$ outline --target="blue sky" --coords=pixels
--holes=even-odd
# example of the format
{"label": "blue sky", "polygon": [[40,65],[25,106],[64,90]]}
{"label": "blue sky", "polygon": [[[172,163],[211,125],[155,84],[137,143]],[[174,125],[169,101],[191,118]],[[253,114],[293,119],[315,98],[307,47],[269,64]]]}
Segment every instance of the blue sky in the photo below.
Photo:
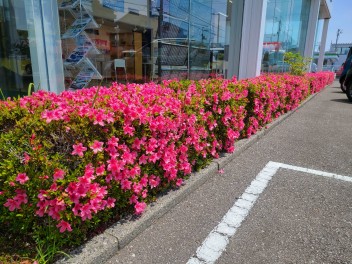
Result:
{"label": "blue sky", "polygon": [[329,24],[328,31],[326,46],[327,51],[330,47],[331,42],[334,43],[336,42],[336,38],[337,30],[340,29],[344,32],[339,36],[338,43],[352,43],[352,0],[333,0],[332,4],[331,17]]}

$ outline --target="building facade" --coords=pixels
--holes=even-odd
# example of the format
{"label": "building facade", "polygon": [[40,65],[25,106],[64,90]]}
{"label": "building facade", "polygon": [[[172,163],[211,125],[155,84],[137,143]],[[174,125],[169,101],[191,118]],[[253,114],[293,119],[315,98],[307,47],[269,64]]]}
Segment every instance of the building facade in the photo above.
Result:
{"label": "building facade", "polygon": [[[58,93],[68,89],[77,89],[97,85],[103,85],[116,80],[120,82],[145,82],[171,78],[196,79],[220,76],[226,78],[236,76],[241,79],[256,76],[263,72],[278,72],[287,70],[283,58],[286,51],[298,52],[307,57],[312,57],[315,40],[325,45],[332,0],[127,0],[0,0],[0,88],[9,96],[27,93],[27,86],[33,82],[36,88]],[[324,20],[323,35],[317,40],[316,35],[318,20]]]}

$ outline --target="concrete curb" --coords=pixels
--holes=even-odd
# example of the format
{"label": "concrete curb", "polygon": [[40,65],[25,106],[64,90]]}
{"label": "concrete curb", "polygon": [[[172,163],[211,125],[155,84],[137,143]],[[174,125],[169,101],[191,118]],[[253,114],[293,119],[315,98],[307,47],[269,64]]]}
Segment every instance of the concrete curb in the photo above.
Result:
{"label": "concrete curb", "polygon": [[312,95],[302,102],[298,108],[281,116],[248,139],[243,139],[235,143],[235,152],[230,154],[225,154],[220,158],[213,161],[205,168],[199,172],[193,173],[183,186],[176,190],[172,190],[162,197],[158,198],[157,202],[149,205],[144,213],[136,220],[124,220],[120,221],[109,228],[102,234],[95,237],[80,247],[70,253],[71,258],[66,258],[58,261],[55,263],[66,263],[93,264],[104,263],[129,243],[136,237],[150,226],[159,218],[169,211],[218,172],[218,170],[223,168],[270,131],[315,97],[318,93]]}

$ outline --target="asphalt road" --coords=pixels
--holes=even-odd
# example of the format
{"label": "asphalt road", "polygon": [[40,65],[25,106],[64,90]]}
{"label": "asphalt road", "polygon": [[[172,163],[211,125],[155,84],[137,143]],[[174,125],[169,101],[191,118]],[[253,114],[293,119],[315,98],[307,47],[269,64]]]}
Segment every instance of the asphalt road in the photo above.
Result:
{"label": "asphalt road", "polygon": [[[265,166],[271,161],[352,177],[352,106],[345,95],[341,93],[337,82],[320,93],[226,166],[223,174],[217,174],[147,229],[106,263],[187,263],[210,233],[219,223],[228,211]],[[234,235],[229,238],[225,250],[215,263],[352,263],[352,182],[286,169],[280,168],[271,179]]]}

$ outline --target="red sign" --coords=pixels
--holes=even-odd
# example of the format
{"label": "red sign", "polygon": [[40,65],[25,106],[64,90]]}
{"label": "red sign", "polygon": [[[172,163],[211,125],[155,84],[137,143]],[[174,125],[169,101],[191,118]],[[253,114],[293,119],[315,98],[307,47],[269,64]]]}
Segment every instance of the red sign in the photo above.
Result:
{"label": "red sign", "polygon": [[263,45],[263,49],[266,50],[274,50],[279,51],[281,46],[281,42],[264,42]]}

